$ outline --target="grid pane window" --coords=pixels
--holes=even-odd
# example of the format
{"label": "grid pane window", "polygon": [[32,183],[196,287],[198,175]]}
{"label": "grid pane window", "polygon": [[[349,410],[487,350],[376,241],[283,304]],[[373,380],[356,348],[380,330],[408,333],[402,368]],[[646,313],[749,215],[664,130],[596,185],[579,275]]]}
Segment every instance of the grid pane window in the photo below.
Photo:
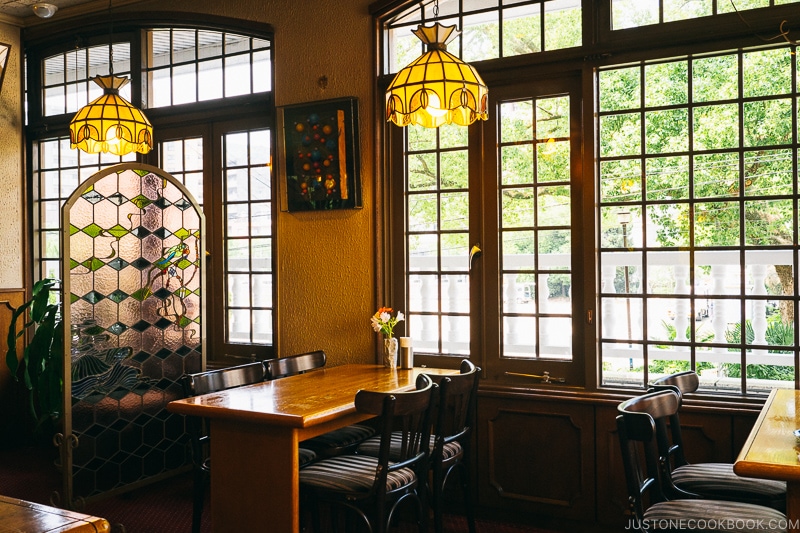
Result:
{"label": "grid pane window", "polygon": [[[53,116],[68,113],[74,113],[91,101],[102,95],[102,89],[90,79],[100,75],[107,75],[111,72],[109,44],[77,49],[45,58],[42,63],[42,73],[43,85],[42,90],[43,116]],[[130,43],[113,43],[113,74],[130,78]],[[131,102],[131,88],[129,83],[120,89],[120,96]]]}
{"label": "grid pane window", "polygon": [[225,251],[226,313],[226,341],[235,344],[272,344],[272,242],[270,154],[270,130],[255,130],[226,134],[223,138],[223,182],[225,219],[224,244]]}
{"label": "grid pane window", "polygon": [[61,207],[76,188],[87,179],[102,168],[114,164],[127,161],[135,161],[135,153],[121,157],[105,154],[89,154],[70,148],[70,141],[68,137],[55,137],[37,141],[34,146],[33,169],[34,197],[34,247],[35,275],[37,279],[62,278],[60,237],[61,221]]}
{"label": "grid pane window", "polygon": [[269,41],[237,34],[194,29],[157,29],[147,32],[152,51],[145,69],[148,107],[163,107],[268,91],[272,89],[271,70],[271,47]]}
{"label": "grid pane window", "polygon": [[510,358],[539,358],[572,359],[572,327],[571,277],[571,212],[569,95],[504,102],[499,105],[500,138],[498,159],[500,170],[499,194],[502,295],[502,356]]}
{"label": "grid pane window", "polygon": [[643,385],[658,376],[692,368],[701,373],[703,386],[733,392],[763,392],[775,387],[794,387],[798,350],[795,329],[798,219],[797,160],[796,64],[793,47],[782,46],[605,69],[598,72],[599,194],[600,341],[603,385]]}
{"label": "grid pane window", "polygon": [[415,352],[435,355],[452,354],[468,356],[470,339],[468,258],[469,254],[469,218],[467,128],[449,125],[434,129],[413,126],[408,128],[406,156],[407,178],[406,244],[408,266],[407,287],[408,299],[407,330],[414,339]]}

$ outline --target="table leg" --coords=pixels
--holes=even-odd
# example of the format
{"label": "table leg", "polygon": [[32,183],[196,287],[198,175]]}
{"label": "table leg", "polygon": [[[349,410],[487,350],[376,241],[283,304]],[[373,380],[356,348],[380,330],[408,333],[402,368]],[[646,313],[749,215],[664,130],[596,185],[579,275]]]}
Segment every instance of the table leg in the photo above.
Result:
{"label": "table leg", "polygon": [[800,481],[787,481],[787,517],[789,521],[787,529],[788,532],[800,532]]}
{"label": "table leg", "polygon": [[273,533],[299,533],[299,521],[298,441],[294,429],[214,419],[211,424],[211,506],[212,532],[217,533],[252,531],[269,531]]}

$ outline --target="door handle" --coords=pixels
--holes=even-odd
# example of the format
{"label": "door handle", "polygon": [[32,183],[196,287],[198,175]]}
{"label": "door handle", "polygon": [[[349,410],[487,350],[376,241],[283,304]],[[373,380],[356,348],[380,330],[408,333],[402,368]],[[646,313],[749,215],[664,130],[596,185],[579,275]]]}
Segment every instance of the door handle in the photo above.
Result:
{"label": "door handle", "polygon": [[469,270],[471,270],[473,265],[473,260],[478,257],[482,256],[482,251],[480,247],[480,243],[475,243],[471,248],[469,254]]}
{"label": "door handle", "polygon": [[512,372],[506,371],[505,375],[525,377],[537,379],[541,379],[541,383],[565,383],[566,379],[561,377],[557,378],[551,377],[548,371],[544,371],[542,375],[531,374],[527,373],[522,373]]}

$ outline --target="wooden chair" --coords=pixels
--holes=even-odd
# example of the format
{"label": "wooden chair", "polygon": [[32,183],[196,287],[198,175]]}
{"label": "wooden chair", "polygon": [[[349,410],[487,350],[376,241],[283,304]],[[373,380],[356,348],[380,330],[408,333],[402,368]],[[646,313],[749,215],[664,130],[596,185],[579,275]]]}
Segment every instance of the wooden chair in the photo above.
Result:
{"label": "wooden chair", "polygon": [[[363,424],[355,424],[337,429],[302,442],[302,448],[313,451],[316,458],[322,458],[349,452],[363,440],[375,434],[375,430],[371,426]],[[266,360],[267,372],[270,380],[299,374],[324,367],[327,357],[323,350],[316,351],[274,359]]]}
{"label": "wooden chair", "polygon": [[[420,530],[427,531],[426,482],[430,437],[430,417],[433,394],[435,385],[427,375],[419,375],[415,392],[389,393],[360,390],[355,395],[355,407],[358,412],[379,417],[380,450],[377,457],[360,454],[345,454],[317,461],[299,472],[301,488],[308,492],[317,504],[328,503],[332,510],[343,508],[355,514],[369,532],[382,533],[387,531],[400,505],[406,503],[415,504]],[[315,512],[315,533],[321,533],[319,513]],[[399,442],[397,455],[390,458],[393,442]],[[357,531],[357,526],[347,525],[346,532]]]}
{"label": "wooden chair", "polygon": [[470,533],[475,533],[475,517],[470,495],[472,479],[470,449],[470,443],[475,420],[475,409],[480,368],[468,360],[463,360],[460,367],[460,375],[440,376],[438,400],[430,463],[432,473],[431,504],[434,510],[434,524],[436,533],[442,533],[443,529],[442,520],[443,496],[446,483],[454,471],[459,471],[464,507],[467,516]]}
{"label": "wooden chair", "polygon": [[[263,381],[265,376],[265,368],[262,362],[255,362],[242,365],[221,369],[186,375],[182,377],[183,390],[186,397],[191,397],[216,392]],[[191,446],[194,477],[193,484],[193,508],[192,529],[193,533],[200,532],[205,491],[210,475],[210,437],[209,426],[206,420],[195,417],[186,417],[187,429],[191,439]]]}
{"label": "wooden chair", "polygon": [[[742,477],[734,473],[732,463],[697,463],[691,464],[687,461],[678,411],[677,410],[667,418],[655,420],[660,453],[664,458],[663,463],[665,480],[669,492],[677,497],[697,497],[745,502],[766,505],[782,511],[786,509],[786,483],[782,481]],[[685,371],[660,378],[650,383],[650,391],[671,390],[677,393],[680,406],[684,394],[695,392],[699,385],[699,377],[695,371]]]}
{"label": "wooden chair", "polygon": [[618,407],[617,426],[630,505],[634,527],[643,533],[678,531],[686,532],[694,523],[696,528],[701,524],[733,524],[736,529],[719,529],[723,531],[748,531],[747,525],[762,525],[757,531],[763,531],[766,525],[775,527],[769,531],[786,532],[787,517],[777,509],[748,503],[708,499],[669,499],[664,490],[663,472],[656,434],[656,420],[671,416],[679,407],[679,397],[674,390],[661,390],[636,397],[621,403]]}
{"label": "wooden chair", "polygon": [[264,364],[266,367],[267,379],[271,380],[303,373],[324,367],[326,363],[327,356],[323,350],[309,352],[280,358],[264,360]]}
{"label": "wooden chair", "polygon": [[[475,533],[475,524],[474,511],[470,495],[472,474],[469,448],[475,413],[475,403],[480,369],[468,360],[462,360],[460,368],[460,374],[447,376],[427,374],[440,388],[435,398],[432,423],[430,466],[431,471],[430,502],[434,511],[434,526],[437,533],[442,531],[442,515],[444,490],[451,473],[458,470],[465,511],[467,516],[470,533]],[[358,446],[357,453],[378,456],[381,440],[379,435],[368,439]],[[394,444],[390,452],[390,458],[394,458],[399,452],[399,439],[395,439]]]}

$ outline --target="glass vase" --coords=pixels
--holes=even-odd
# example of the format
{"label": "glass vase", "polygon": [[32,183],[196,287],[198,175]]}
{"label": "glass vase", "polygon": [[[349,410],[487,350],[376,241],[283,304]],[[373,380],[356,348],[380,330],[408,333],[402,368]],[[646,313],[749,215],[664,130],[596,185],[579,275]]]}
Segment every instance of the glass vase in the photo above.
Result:
{"label": "glass vase", "polygon": [[384,366],[391,369],[395,369],[397,366],[397,362],[398,342],[397,338],[391,337],[393,338],[384,338]]}

